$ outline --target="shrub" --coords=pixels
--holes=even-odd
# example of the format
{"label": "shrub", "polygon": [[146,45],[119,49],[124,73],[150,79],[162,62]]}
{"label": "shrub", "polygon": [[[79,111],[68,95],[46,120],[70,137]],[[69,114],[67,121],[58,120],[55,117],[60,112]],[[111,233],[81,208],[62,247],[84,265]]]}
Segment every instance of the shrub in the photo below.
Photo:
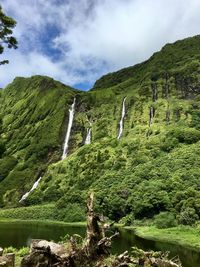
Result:
{"label": "shrub", "polygon": [[169,212],[162,212],[159,214],[154,216],[154,223],[156,226],[156,227],[161,229],[164,228],[168,228],[175,227],[177,224],[177,220],[176,222],[175,215],[173,213]]}
{"label": "shrub", "polygon": [[179,143],[177,138],[168,137],[163,141],[165,142],[162,142],[160,146],[161,150],[166,151],[164,152],[169,152],[173,149],[178,146],[178,142]]}
{"label": "shrub", "polygon": [[119,223],[125,225],[125,226],[129,226],[135,223],[134,222],[135,219],[133,214],[129,214],[124,217],[120,219]]}
{"label": "shrub", "polygon": [[85,212],[84,208],[79,205],[76,203],[72,204],[70,204],[66,205],[66,207],[62,209],[57,210],[57,219],[60,220],[67,222],[74,222],[85,221]]}
{"label": "shrub", "polygon": [[4,252],[5,254],[10,253],[16,253],[17,250],[15,250],[17,249],[11,246],[6,248],[5,248]]}
{"label": "shrub", "polygon": [[9,173],[16,165],[18,161],[13,157],[4,157],[4,158],[0,160],[0,181],[2,181]]}
{"label": "shrub", "polygon": [[62,195],[62,194],[59,189],[61,189],[58,186],[54,185],[50,187],[49,187],[45,190],[43,199],[48,202],[49,201],[55,201],[59,199]]}
{"label": "shrub", "polygon": [[193,225],[198,221],[199,217],[196,213],[195,209],[191,208],[187,208],[184,210],[177,216],[178,220],[179,223],[185,225]]}
{"label": "shrub", "polygon": [[178,139],[179,142],[189,144],[195,143],[199,141],[200,139],[200,131],[194,128],[187,128],[181,127],[183,128],[178,127],[180,128],[177,128],[168,133],[169,138],[171,136],[177,139]]}
{"label": "shrub", "polygon": [[58,211],[57,210],[53,204],[50,204],[46,205],[42,205],[27,207],[14,208],[6,209],[0,209],[0,218],[16,219],[25,220],[29,220],[27,219],[34,220],[45,220],[50,219],[48,220],[53,220],[57,219],[56,215],[54,214]]}
{"label": "shrub", "polygon": [[27,255],[28,253],[29,255],[29,248],[27,247],[23,247],[19,249],[17,253],[19,255],[17,256],[23,257]]}

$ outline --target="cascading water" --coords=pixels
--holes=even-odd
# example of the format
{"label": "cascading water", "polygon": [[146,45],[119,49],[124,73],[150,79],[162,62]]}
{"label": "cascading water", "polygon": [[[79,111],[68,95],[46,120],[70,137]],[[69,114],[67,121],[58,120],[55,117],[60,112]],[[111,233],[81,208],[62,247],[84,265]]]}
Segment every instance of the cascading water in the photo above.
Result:
{"label": "cascading water", "polygon": [[150,107],[149,116],[149,126],[151,126],[153,122],[154,114],[154,108],[152,107]]}
{"label": "cascading water", "polygon": [[87,128],[87,133],[86,137],[85,142],[86,145],[91,143],[91,137],[92,129],[91,128]]}
{"label": "cascading water", "polygon": [[122,111],[120,123],[119,131],[117,139],[119,140],[121,138],[123,131],[123,125],[125,114],[125,106],[126,96],[123,100]]}
{"label": "cascading water", "polygon": [[68,145],[70,137],[71,130],[73,122],[74,115],[75,111],[75,103],[76,99],[74,98],[73,102],[69,110],[69,119],[67,132],[65,138],[64,146],[63,149],[62,160],[66,158],[68,151]]}
{"label": "cascading water", "polygon": [[31,191],[29,191],[23,195],[19,202],[21,202],[25,200],[33,190],[34,190],[38,187],[39,183],[42,178],[41,176],[33,185],[31,189],[29,190]]}

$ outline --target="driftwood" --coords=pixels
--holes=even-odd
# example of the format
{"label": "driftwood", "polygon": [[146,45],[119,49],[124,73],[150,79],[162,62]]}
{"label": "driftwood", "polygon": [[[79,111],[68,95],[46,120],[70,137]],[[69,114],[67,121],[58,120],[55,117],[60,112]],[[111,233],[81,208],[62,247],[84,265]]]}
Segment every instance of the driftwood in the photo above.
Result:
{"label": "driftwood", "polygon": [[111,263],[111,267],[124,267],[129,266],[129,263],[133,263],[133,260],[132,262],[130,255],[129,257],[128,251],[123,252],[125,253],[120,254],[120,255],[115,257],[114,261]]}
{"label": "driftwood", "polygon": [[109,264],[105,264],[105,260],[110,256],[110,251],[112,239],[119,234],[116,233],[109,237],[106,236],[106,230],[111,227],[112,224],[106,223],[104,217],[99,215],[94,212],[94,194],[92,193],[89,198],[87,204],[87,232],[85,241],[83,241],[81,246],[77,244],[77,235],[71,236],[68,247],[66,247],[62,244],[58,244],[42,240],[35,240],[32,244],[29,256],[24,257],[21,263],[21,267],[34,267],[38,266],[49,267],[110,267],[124,267],[129,266],[130,262],[136,266],[170,267],[181,267],[181,264],[177,263],[173,260],[167,260],[166,255],[160,254],[158,258],[154,258],[153,252],[146,252],[136,249],[139,253],[136,257],[130,256],[127,251],[117,256],[110,257]]}
{"label": "driftwood", "polygon": [[169,254],[168,252],[162,253],[164,252],[158,252],[150,251],[146,252],[142,250],[137,248],[133,248],[135,253],[135,256],[132,262],[137,266],[144,266],[163,267],[182,267],[181,263],[178,257],[176,257],[173,259],[169,260],[168,254]]}

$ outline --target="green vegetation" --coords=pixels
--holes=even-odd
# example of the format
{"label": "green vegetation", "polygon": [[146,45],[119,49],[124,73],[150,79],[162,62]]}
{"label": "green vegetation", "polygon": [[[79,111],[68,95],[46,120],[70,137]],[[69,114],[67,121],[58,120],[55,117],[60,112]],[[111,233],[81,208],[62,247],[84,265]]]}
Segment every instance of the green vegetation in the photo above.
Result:
{"label": "green vegetation", "polygon": [[[133,79],[136,84],[140,83],[148,78],[150,78],[154,81],[158,80],[159,77],[166,74],[167,71],[170,74],[174,74],[180,77],[183,75],[187,77],[194,72],[196,72],[199,65],[200,54],[199,49],[199,35],[179,41],[172,44],[166,44],[160,52],[154,53],[152,57],[148,60],[144,62],[131,67],[125,68],[116,72],[107,74],[95,82],[94,89],[99,89],[106,88],[120,84],[129,79]],[[194,76],[191,77],[195,77],[195,73]]]}
{"label": "green vegetation", "polygon": [[4,254],[10,253],[14,253],[15,255],[15,267],[20,267],[20,265],[21,261],[24,256],[28,255],[29,251],[29,248],[27,247],[23,247],[19,249],[17,249],[13,247],[9,247],[4,249]]}
{"label": "green vegetation", "polygon": [[58,220],[56,221],[71,222],[75,222],[84,221],[85,219],[85,210],[80,207],[79,205],[75,204],[69,204],[61,211],[60,212],[54,204],[47,204],[45,205],[39,205],[27,207],[14,208],[6,209],[1,209],[0,212],[0,220],[4,219],[5,220],[11,220],[15,219],[24,220],[48,220],[53,221]]}
{"label": "green vegetation", "polygon": [[52,220],[56,217],[54,217],[55,206],[52,204],[47,204],[49,205],[39,206],[35,206],[19,208],[13,208],[2,210],[0,210],[0,218],[9,219],[17,219],[26,220],[27,218],[31,220],[37,220],[35,219],[42,220],[40,219],[45,220],[47,219]]}
{"label": "green vegetation", "polygon": [[[112,220],[126,222],[130,224],[136,220],[151,219],[160,213],[162,214],[154,219],[163,222],[163,227],[168,227],[176,224],[193,225],[200,219],[200,195],[199,191],[200,183],[199,175],[200,171],[199,161],[200,155],[200,48],[200,35],[167,45],[159,52],[154,54],[148,61],[103,77],[95,84],[94,89],[86,93],[77,91],[47,77],[37,76],[29,78],[17,78],[3,90],[0,99],[0,109],[2,121],[0,120],[1,135],[0,144],[0,202],[1,206],[0,217],[10,216],[23,219],[25,215],[31,219],[45,219],[71,221],[83,221],[85,202],[90,191],[95,191],[97,212],[102,212]],[[69,146],[69,156],[61,162],[62,149],[68,122],[68,109],[76,95],[76,109]],[[126,95],[126,113],[122,138],[117,140],[122,103]],[[37,189],[33,191],[23,203],[19,203],[21,196],[30,189],[39,176],[43,176]],[[92,142],[89,146],[84,144],[88,127],[92,127]],[[4,208],[26,206],[22,209],[16,208],[12,215]],[[31,209],[37,210],[33,218]]]}
{"label": "green vegetation", "polygon": [[160,229],[169,228],[173,227],[177,225],[177,220],[176,222],[175,215],[173,213],[167,212],[163,212],[159,213],[159,214],[155,216],[154,223],[156,226],[156,227]]}
{"label": "green vegetation", "polygon": [[[16,26],[16,22],[13,18],[9,17],[4,13],[2,8],[0,4],[0,54],[2,54],[3,53],[5,48],[17,48],[17,42],[16,38],[12,35],[13,33],[12,29]],[[2,60],[4,61],[0,61],[0,65],[5,64],[6,64],[10,61],[6,60]]]}
{"label": "green vegetation", "polygon": [[135,230],[136,235],[137,235],[146,239],[160,241],[171,243],[178,244],[187,248],[191,248],[196,250],[199,251],[200,249],[200,238],[199,240],[200,234],[200,229],[187,226],[181,226],[175,227],[168,229],[159,229],[154,226],[146,226],[141,227],[137,227]]}
{"label": "green vegetation", "polygon": [[4,153],[0,162],[0,178],[1,182],[0,189],[0,202],[1,206],[10,206],[17,205],[22,194],[30,189],[39,176],[43,174],[50,163],[59,160],[61,148],[63,140],[64,131],[66,127],[63,123],[68,119],[67,106],[72,100],[75,93],[72,89],[47,77],[35,76],[27,79],[23,78],[16,78],[12,84],[8,85],[1,95],[1,111],[3,120],[2,127],[2,140],[6,145]]}

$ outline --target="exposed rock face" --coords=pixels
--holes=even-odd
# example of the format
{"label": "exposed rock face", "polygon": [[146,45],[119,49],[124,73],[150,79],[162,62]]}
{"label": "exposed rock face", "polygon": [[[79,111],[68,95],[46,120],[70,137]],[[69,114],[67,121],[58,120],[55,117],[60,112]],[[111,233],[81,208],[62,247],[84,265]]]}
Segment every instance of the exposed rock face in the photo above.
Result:
{"label": "exposed rock face", "polygon": [[0,248],[0,267],[14,267],[15,263],[15,254],[13,253],[9,253],[5,255],[3,255],[3,250],[4,249]]}

